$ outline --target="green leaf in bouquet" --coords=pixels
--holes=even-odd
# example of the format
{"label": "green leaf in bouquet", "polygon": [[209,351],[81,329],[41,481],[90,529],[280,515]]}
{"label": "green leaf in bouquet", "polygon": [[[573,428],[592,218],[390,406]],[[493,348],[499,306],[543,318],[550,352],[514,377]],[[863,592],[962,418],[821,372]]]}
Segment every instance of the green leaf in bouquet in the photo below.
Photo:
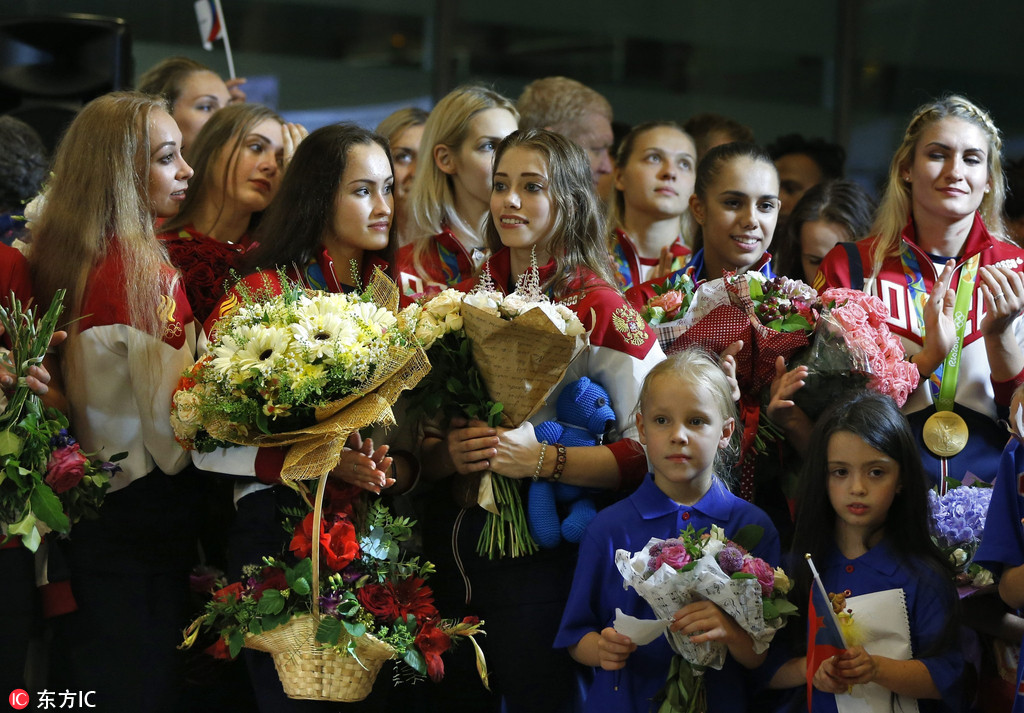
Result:
{"label": "green leaf in bouquet", "polygon": [[416,649],[410,648],[405,652],[402,660],[421,675],[426,675],[426,665],[424,657]]}
{"label": "green leaf in bouquet", "polygon": [[316,634],[316,641],[320,643],[329,644],[333,645],[337,643],[341,635],[343,629],[341,620],[330,617],[325,617],[320,622]]}
{"label": "green leaf in bouquet", "polygon": [[760,542],[764,534],[764,527],[754,524],[748,524],[737,531],[730,539],[735,543],[749,552],[753,550]]}
{"label": "green leaf in bouquet", "polygon": [[751,573],[741,572],[735,572],[731,575],[731,579],[737,580],[746,579],[756,579],[756,575]]}
{"label": "green leaf in bouquet", "polygon": [[37,550],[41,541],[41,537],[36,527],[37,517],[29,510],[18,522],[10,524],[7,529],[8,536],[20,536],[24,546],[34,553]]}
{"label": "green leaf in bouquet", "polygon": [[70,522],[64,512],[63,507],[59,499],[48,486],[39,485],[32,490],[30,498],[31,507],[36,516],[53,530],[65,534],[70,528]]}
{"label": "green leaf in bouquet", "polygon": [[768,622],[778,618],[780,614],[774,602],[770,599],[762,600],[762,607],[763,617],[766,622]]}
{"label": "green leaf in bouquet", "polygon": [[761,281],[757,279],[749,279],[748,284],[749,294],[752,300],[760,300],[764,298],[764,293]]}
{"label": "green leaf in bouquet", "polygon": [[771,599],[780,616],[796,616],[799,612],[799,608],[787,599],[783,597],[776,599]]}
{"label": "green leaf in bouquet", "polygon": [[366,626],[360,622],[341,621],[346,631],[351,637],[356,638],[363,636],[366,632]]}
{"label": "green leaf in bouquet", "polygon": [[298,577],[290,584],[292,590],[297,594],[301,596],[309,595],[312,588],[309,579],[302,577]]}
{"label": "green leaf in bouquet", "polygon": [[115,454],[107,458],[107,462],[115,463],[126,458],[129,454],[126,450]]}
{"label": "green leaf in bouquet", "polygon": [[446,383],[446,387],[449,392],[454,394],[458,394],[462,389],[462,382],[455,377],[450,377]]}
{"label": "green leaf in bouquet", "polygon": [[256,610],[257,614],[264,615],[272,615],[280,613],[283,609],[286,603],[286,598],[280,590],[274,589],[268,589],[264,591],[257,605]]}
{"label": "green leaf in bouquet", "polygon": [[20,455],[25,440],[9,430],[0,432],[0,456],[4,456],[11,455],[16,456]]}
{"label": "green leaf in bouquet", "polygon": [[228,635],[228,642],[229,653],[232,659],[237,658],[244,645],[244,633],[239,629],[233,629]]}

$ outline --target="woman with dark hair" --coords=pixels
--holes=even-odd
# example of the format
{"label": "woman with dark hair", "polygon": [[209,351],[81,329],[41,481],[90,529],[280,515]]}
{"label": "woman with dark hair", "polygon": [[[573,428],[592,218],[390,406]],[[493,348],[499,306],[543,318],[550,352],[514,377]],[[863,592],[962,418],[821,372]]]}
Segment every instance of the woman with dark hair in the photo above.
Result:
{"label": "woman with dark hair", "polygon": [[[219,319],[241,303],[244,293],[274,294],[281,289],[279,268],[310,289],[346,293],[367,285],[376,267],[390,275],[395,243],[392,190],[393,174],[387,142],[380,136],[351,124],[337,124],[315,130],[299,145],[289,170],[255,237],[259,246],[248,253],[239,268],[245,276],[214,309],[206,323],[207,335]],[[280,523],[282,508],[295,508],[299,503],[295,492],[279,482],[285,449],[273,447],[237,447],[194,456],[199,468],[229,473],[239,478],[235,488],[236,515],[229,546],[229,579],[238,580],[244,565],[261,562],[264,555],[280,555],[288,544]],[[415,481],[419,464],[408,451],[390,453],[387,445],[375,449],[371,440],[363,441],[355,433],[330,476],[377,494],[397,483],[404,490]],[[286,698],[268,655],[246,650],[245,655],[261,711],[334,710],[332,705],[303,703]]]}
{"label": "woman with dark hair", "polygon": [[833,180],[815,185],[806,191],[791,213],[785,229],[772,246],[774,271],[778,274],[812,283],[826,254],[838,243],[856,241],[868,234],[875,209],[874,200],[853,181]]}
{"label": "woman with dark hair", "polygon": [[[861,391],[837,403],[820,418],[813,431],[800,482],[795,533],[790,568],[796,585],[790,599],[802,609],[814,584],[804,556],[811,555],[827,592],[843,592],[863,641],[830,659],[806,661],[814,652],[789,660],[777,669],[771,684],[777,688],[801,687],[812,676],[814,711],[837,710],[836,697],[849,695],[849,687],[861,683],[860,695],[887,707],[894,694],[905,711],[915,698],[920,711],[958,711],[963,658],[957,647],[958,604],[949,563],[931,539],[926,478],[911,428],[892,400],[873,391]],[[787,626],[794,652],[802,650],[810,624],[804,615],[803,626],[792,622]],[[897,656],[878,643],[885,637],[903,643],[907,650]],[[891,625],[893,610],[905,632]]]}
{"label": "woman with dark hair", "polygon": [[177,215],[162,226],[162,239],[172,262],[180,271],[196,318],[202,323],[224,292],[224,285],[241,254],[250,247],[252,230],[277,193],[284,170],[290,155],[284,136],[299,140],[306,130],[297,125],[288,125],[270,109],[257,104],[242,104],[221,110],[205,125],[185,154],[195,170],[195,177]]}

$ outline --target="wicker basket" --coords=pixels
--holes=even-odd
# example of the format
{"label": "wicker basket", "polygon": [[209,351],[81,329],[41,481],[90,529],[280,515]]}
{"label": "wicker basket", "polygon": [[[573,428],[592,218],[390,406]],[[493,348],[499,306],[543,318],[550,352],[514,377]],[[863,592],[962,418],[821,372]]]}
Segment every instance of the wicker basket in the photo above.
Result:
{"label": "wicker basket", "polygon": [[303,615],[294,618],[285,625],[263,634],[246,638],[245,646],[271,654],[285,692],[290,698],[342,702],[354,702],[363,700],[368,696],[383,663],[394,656],[394,649],[367,633],[357,640],[354,656],[332,649],[326,649],[315,641],[315,625],[312,615]]}
{"label": "wicker basket", "polygon": [[[316,632],[320,622],[319,599],[320,584],[318,552],[315,548],[312,563],[313,586],[312,591],[312,613],[296,616],[284,625],[258,635],[248,635],[245,640],[245,647],[271,654],[285,693],[289,698],[341,702],[354,702],[363,700],[368,696],[383,663],[395,655],[394,648],[367,633],[357,639],[354,655],[332,648],[326,648],[316,641]],[[314,533],[320,529],[323,495],[328,473],[320,478],[314,509]]]}

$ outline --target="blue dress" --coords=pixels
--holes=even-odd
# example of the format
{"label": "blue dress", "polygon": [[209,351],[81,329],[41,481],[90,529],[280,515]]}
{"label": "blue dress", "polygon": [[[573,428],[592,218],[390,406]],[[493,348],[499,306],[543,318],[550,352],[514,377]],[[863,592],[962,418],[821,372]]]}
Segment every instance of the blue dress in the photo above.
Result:
{"label": "blue dress", "polygon": [[[571,590],[555,643],[555,647],[569,647],[578,643],[588,632],[600,631],[613,623],[616,608],[633,617],[653,619],[655,615],[649,605],[631,589],[626,589],[614,562],[615,551],[622,548],[632,553],[643,549],[651,537],[672,538],[691,523],[698,530],[718,523],[728,536],[753,523],[764,528],[764,536],[752,553],[774,565],[779,562],[780,549],[777,531],[766,514],[756,507],[734,495],[716,478],[708,492],[693,506],[680,505],[662,493],[649,473],[641,486],[628,498],[600,512],[588,528],[581,544]],[[648,713],[650,700],[665,683],[673,653],[665,636],[660,638],[639,648],[629,657],[625,668],[612,673],[596,667],[585,705],[586,712],[630,713]],[[706,673],[709,711],[738,712],[746,709],[752,693],[749,672],[728,656],[721,671],[709,669]]]}
{"label": "blue dress", "polygon": [[[956,605],[952,581],[924,566],[910,566],[892,550],[884,538],[880,543],[861,556],[851,560],[846,558],[835,547],[819,569],[826,592],[842,592],[849,589],[852,597],[899,588],[904,590],[911,637],[911,648],[915,659],[923,662],[942,696],[942,700],[918,699],[919,712],[940,711],[958,711],[963,664],[962,654],[955,645],[922,659],[920,653],[926,651],[940,636]],[[812,704],[815,713],[838,711],[834,695],[814,689]],[[806,700],[801,689],[801,700]]]}
{"label": "blue dress", "polygon": [[[1024,446],[1014,438],[1006,447],[1001,456],[985,526],[984,536],[975,556],[975,562],[989,569],[998,576],[1003,570],[1024,564],[1024,525],[1021,520],[1024,515]],[[1013,713],[1024,713],[1024,696],[1021,685],[1024,680],[1024,657],[1020,658],[1017,674],[1017,693],[1014,698]]]}

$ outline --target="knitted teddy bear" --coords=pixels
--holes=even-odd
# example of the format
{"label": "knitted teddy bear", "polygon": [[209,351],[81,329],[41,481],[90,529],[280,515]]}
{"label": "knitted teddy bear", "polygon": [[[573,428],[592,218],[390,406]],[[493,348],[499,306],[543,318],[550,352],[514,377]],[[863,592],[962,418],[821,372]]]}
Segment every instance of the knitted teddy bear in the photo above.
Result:
{"label": "knitted teddy bear", "polygon": [[[546,549],[557,547],[563,538],[571,543],[579,543],[587,526],[596,514],[596,506],[585,489],[553,481],[540,480],[530,483],[527,515],[530,532],[539,546]],[[585,376],[563,388],[557,400],[557,420],[544,422],[536,426],[535,431],[538,441],[550,444],[560,443],[565,446],[591,446],[600,444],[610,422],[614,424],[616,417],[611,407],[609,396],[603,387]],[[558,505],[568,510],[564,521],[559,520]]]}

